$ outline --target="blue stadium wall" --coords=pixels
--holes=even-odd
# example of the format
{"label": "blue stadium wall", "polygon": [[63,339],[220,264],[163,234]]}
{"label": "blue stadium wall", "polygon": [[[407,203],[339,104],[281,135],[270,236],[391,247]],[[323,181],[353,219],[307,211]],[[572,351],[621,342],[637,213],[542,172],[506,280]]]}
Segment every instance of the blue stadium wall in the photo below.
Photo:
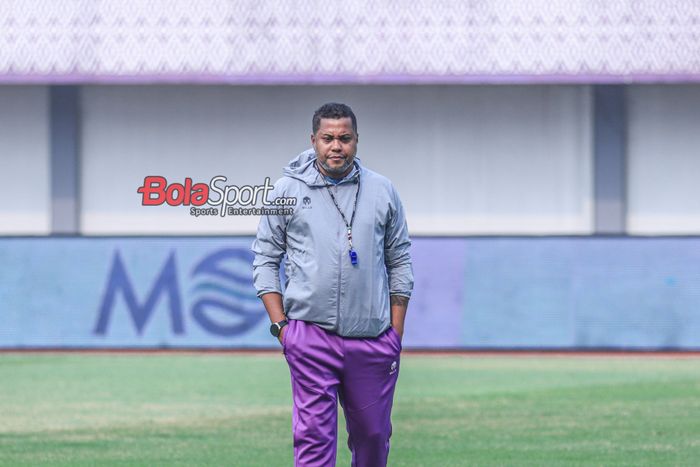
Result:
{"label": "blue stadium wall", "polygon": [[[549,349],[700,349],[700,238],[560,237],[492,237],[488,238],[414,238],[413,248],[415,289],[408,314],[404,346],[408,348]],[[161,238],[0,238],[0,348],[274,348],[278,346],[268,333],[268,319],[252,285],[252,237]]]}

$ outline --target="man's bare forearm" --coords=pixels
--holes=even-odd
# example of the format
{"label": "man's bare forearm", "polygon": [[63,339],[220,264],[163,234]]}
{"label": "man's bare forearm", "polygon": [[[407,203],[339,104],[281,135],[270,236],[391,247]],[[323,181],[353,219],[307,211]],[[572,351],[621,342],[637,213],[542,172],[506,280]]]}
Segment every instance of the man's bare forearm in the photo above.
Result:
{"label": "man's bare forearm", "polygon": [[405,317],[409,301],[408,297],[401,295],[390,295],[391,319],[391,324],[402,338],[403,338]]}
{"label": "man's bare forearm", "polygon": [[[283,320],[286,318],[283,311],[283,299],[281,294],[274,292],[270,292],[261,296],[261,298],[272,323],[275,323]],[[278,337],[278,341],[282,342],[282,338],[287,327],[283,327]]]}
{"label": "man's bare forearm", "polygon": [[283,303],[283,299],[281,294],[275,292],[271,292],[265,294],[261,296],[262,301],[272,323],[278,322],[284,320],[286,317],[284,313]]}
{"label": "man's bare forearm", "polygon": [[265,294],[261,296],[262,301],[272,323],[277,322],[285,319],[284,311],[283,306],[283,299],[281,294],[275,292],[271,292]]}

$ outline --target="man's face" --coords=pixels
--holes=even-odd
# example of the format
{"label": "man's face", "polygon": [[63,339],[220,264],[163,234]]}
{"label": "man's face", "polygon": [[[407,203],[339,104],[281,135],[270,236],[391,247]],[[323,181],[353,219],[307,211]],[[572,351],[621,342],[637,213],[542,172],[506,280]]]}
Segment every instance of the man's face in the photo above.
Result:
{"label": "man's face", "polygon": [[317,155],[317,159],[323,173],[326,175],[337,178],[344,176],[351,171],[355,155],[357,151],[358,135],[353,131],[351,117],[345,117],[338,119],[328,119],[322,118],[317,133],[311,135],[311,142]]}

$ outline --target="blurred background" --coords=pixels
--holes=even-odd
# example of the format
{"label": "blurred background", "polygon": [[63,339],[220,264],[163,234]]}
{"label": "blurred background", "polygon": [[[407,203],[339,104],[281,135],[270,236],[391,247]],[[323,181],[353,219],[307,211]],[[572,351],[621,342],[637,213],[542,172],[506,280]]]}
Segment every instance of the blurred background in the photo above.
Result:
{"label": "blurred background", "polygon": [[700,4],[695,1],[576,1],[554,0],[330,2],[176,1],[4,1],[0,2],[0,348],[276,348],[266,314],[252,286],[251,245],[258,220],[255,216],[191,216],[187,206],[144,206],[137,189],[150,174],[166,177],[169,183],[204,182],[222,174],[230,185],[261,185],[268,176],[274,183],[289,160],[309,146],[313,110],[329,100],[350,104],[357,116],[362,164],[391,178],[404,202],[413,243],[415,290],[406,324],[404,348],[447,349],[700,349]]}

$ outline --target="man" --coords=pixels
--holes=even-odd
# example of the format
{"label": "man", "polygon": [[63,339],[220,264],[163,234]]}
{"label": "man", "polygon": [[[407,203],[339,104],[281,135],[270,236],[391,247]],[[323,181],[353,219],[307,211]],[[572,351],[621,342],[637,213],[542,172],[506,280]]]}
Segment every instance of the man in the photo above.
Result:
{"label": "man", "polygon": [[[254,244],[254,283],[272,322],[271,333],[279,338],[290,369],[293,395],[293,429],[295,466],[335,466],[337,435],[337,399],[342,405],[347,421],[348,445],[352,453],[352,465],[362,467],[386,466],[392,429],[390,419],[394,390],[398,376],[405,315],[413,284],[409,238],[403,208],[397,193],[388,179],[362,166],[356,157],[358,138],[356,117],[346,104],[329,103],[319,108],[313,115],[311,141],[313,148],[300,154],[284,169],[284,177],[276,182],[270,198],[293,197],[298,201],[292,215],[262,216]],[[283,298],[279,275],[280,262],[285,254],[286,285]]]}

